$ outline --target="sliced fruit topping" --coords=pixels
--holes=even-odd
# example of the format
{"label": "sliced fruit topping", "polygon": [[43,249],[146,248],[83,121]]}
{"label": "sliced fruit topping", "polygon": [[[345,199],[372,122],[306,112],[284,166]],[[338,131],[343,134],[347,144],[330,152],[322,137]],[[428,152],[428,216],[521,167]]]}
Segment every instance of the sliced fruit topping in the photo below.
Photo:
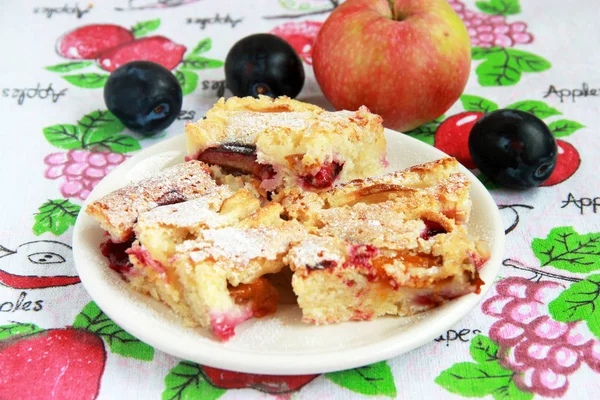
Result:
{"label": "sliced fruit topping", "polygon": [[323,189],[330,188],[341,172],[343,168],[343,164],[333,162],[324,164],[315,174],[311,175],[305,175],[300,177],[304,185],[309,186],[313,188],[319,189]]}
{"label": "sliced fruit topping", "polygon": [[420,237],[425,240],[429,240],[432,237],[439,234],[447,233],[446,229],[440,224],[436,222],[429,220],[422,220],[425,224],[425,228],[423,232],[421,233]]}
{"label": "sliced fruit topping", "polygon": [[113,242],[110,238],[108,240],[100,244],[100,249],[103,256],[107,258],[109,262],[109,267],[120,274],[122,278],[125,278],[133,266],[130,261],[127,253],[126,252],[132,245],[133,239],[127,242],[119,243]]}
{"label": "sliced fruit topping", "polygon": [[256,158],[256,146],[233,143],[218,146],[206,149],[198,155],[198,160],[238,172],[251,174],[262,180],[271,179],[276,175],[271,165],[259,164]]}
{"label": "sliced fruit topping", "polygon": [[279,299],[279,293],[275,287],[264,277],[262,277],[250,284],[240,284],[236,287],[230,286],[229,291],[230,295],[238,305],[250,304],[254,317],[260,318],[275,313]]}

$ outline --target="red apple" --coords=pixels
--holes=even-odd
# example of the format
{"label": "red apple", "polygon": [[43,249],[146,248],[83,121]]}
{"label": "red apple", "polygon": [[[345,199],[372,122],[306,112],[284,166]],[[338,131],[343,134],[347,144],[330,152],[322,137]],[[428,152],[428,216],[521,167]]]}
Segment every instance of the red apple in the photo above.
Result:
{"label": "red apple", "polygon": [[569,143],[558,139],[556,140],[559,150],[556,166],[550,177],[543,183],[539,186],[552,186],[561,183],[573,175],[579,167],[581,160],[578,151]]}
{"label": "red apple", "polygon": [[205,375],[214,386],[225,389],[233,389],[250,388],[264,392],[274,394],[286,393],[297,390],[317,377],[318,375],[279,376],[271,375],[248,374],[230,371],[204,366],[202,368]]}
{"label": "red apple", "polygon": [[84,330],[66,328],[44,331],[24,336],[16,336],[0,341],[0,399],[40,399],[44,398],[67,399],[93,399],[97,397],[105,364],[106,356],[103,341],[97,336]]}
{"label": "red apple", "polygon": [[471,129],[476,122],[486,114],[479,112],[463,112],[446,119],[437,129],[435,135],[435,147],[449,155],[454,157],[467,168],[474,169],[476,167],[471,158],[468,145],[468,141]]}
{"label": "red apple", "polygon": [[333,11],[322,26],[313,49],[313,64],[316,78],[325,96],[335,108],[354,110],[363,105],[384,118],[384,124],[389,128],[407,131],[439,117],[454,104],[463,91],[469,76],[471,61],[471,46],[468,32],[460,18],[445,0],[348,0]]}

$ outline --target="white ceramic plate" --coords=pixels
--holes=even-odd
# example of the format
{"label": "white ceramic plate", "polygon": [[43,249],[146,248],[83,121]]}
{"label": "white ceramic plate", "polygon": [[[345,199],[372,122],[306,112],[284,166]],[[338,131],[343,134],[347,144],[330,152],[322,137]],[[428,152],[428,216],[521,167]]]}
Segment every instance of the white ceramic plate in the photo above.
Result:
{"label": "white ceramic plate", "polygon": [[[102,230],[83,210],[79,216],[74,230],[73,247],[76,266],[82,281],[92,298],[105,313],[124,329],[141,340],[165,352],[181,358],[214,367],[242,372],[281,375],[322,373],[358,367],[397,356],[429,342],[457,322],[479,303],[498,273],[504,246],[504,231],[498,208],[486,189],[465,167],[464,171],[472,181],[472,216],[468,227],[474,234],[490,241],[491,258],[480,271],[482,279],[486,282],[479,295],[471,294],[455,300],[435,310],[410,318],[387,317],[365,322],[354,322],[318,327],[300,323],[300,309],[293,306],[282,306],[275,315],[261,319],[252,319],[236,327],[236,336],[227,343],[218,342],[205,329],[186,329],[166,306],[134,291],[109,268],[98,247],[104,239]],[[101,181],[89,197],[86,204],[133,181],[153,174],[166,167],[183,161],[185,148],[183,134],[147,148],[122,164]],[[444,153],[415,139],[397,132],[387,130],[389,171],[441,158]]]}

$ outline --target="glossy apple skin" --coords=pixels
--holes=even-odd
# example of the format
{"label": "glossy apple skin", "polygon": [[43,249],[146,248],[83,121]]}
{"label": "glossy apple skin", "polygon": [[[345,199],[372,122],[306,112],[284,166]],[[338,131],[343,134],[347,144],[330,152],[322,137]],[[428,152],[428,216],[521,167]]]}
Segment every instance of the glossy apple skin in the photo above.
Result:
{"label": "glossy apple skin", "polygon": [[471,47],[468,33],[462,21],[445,0],[395,0],[395,8],[399,21],[392,19],[392,12],[387,0],[348,0],[335,9],[325,22],[318,35],[313,51],[313,65],[316,78],[325,96],[336,109],[354,110],[363,105],[383,117],[385,126],[402,131],[407,131],[439,117],[453,105],[465,88],[471,67]]}

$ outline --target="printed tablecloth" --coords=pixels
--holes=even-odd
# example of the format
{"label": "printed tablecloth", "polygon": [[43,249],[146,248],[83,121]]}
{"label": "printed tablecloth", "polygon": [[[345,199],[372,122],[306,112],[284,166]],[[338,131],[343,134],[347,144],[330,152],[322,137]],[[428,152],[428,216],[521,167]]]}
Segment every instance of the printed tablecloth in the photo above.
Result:
{"label": "printed tablecloth", "polygon": [[[251,33],[272,32],[288,40],[301,55],[308,78],[299,99],[326,106],[311,67],[311,47],[322,23],[339,1],[309,0],[214,1],[210,0],[108,0],[89,3],[58,0],[5,1],[0,19],[2,60],[0,64],[1,108],[0,308],[0,399],[65,399],[353,399],[373,397],[417,399],[470,397],[525,400],[544,397],[591,399],[600,396],[600,192],[596,162],[600,154],[600,53],[598,49],[600,10],[595,0],[568,2],[557,0],[448,0],[467,25],[473,44],[472,72],[464,95],[444,116],[409,133],[434,146],[439,135],[459,135],[484,113],[503,107],[530,111],[544,120],[557,138],[560,151],[557,169],[541,189],[517,192],[496,188],[482,177],[500,208],[506,228],[507,241],[500,277],[482,302],[459,323],[432,342],[403,356],[352,370],[315,376],[285,377],[260,376],[223,371],[174,358],[140,342],[109,320],[88,296],[76,273],[71,248],[72,227],[85,197],[110,170],[142,148],[182,133],[185,122],[199,119],[221,95],[230,96],[224,85],[223,59],[234,42]],[[167,132],[148,138],[131,133],[106,110],[101,91],[111,69],[110,62],[82,59],[74,44],[86,35],[64,35],[74,29],[89,24],[115,24],[120,34],[139,39],[161,36],[176,44],[162,54],[152,55],[173,70],[184,90],[183,110]],[[457,147],[444,150],[457,153],[466,149]]]}

